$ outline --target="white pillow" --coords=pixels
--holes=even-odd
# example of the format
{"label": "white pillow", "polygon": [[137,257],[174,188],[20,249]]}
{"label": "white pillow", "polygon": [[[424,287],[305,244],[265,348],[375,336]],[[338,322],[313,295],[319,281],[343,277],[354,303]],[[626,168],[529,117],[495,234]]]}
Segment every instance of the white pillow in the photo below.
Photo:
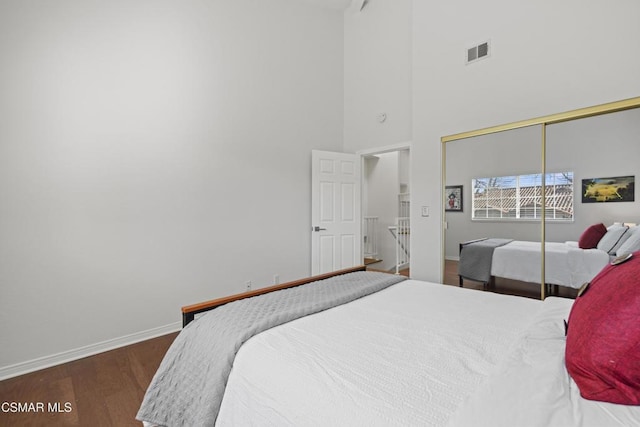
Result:
{"label": "white pillow", "polygon": [[597,248],[601,250],[605,251],[612,255],[616,253],[617,249],[626,241],[629,236],[627,232],[629,227],[623,226],[619,226],[615,225],[608,227],[607,232],[598,243]]}
{"label": "white pillow", "polygon": [[617,257],[623,254],[635,252],[640,250],[640,227],[636,226],[629,229],[629,230],[626,234],[629,236],[623,244],[617,249],[616,253]]}

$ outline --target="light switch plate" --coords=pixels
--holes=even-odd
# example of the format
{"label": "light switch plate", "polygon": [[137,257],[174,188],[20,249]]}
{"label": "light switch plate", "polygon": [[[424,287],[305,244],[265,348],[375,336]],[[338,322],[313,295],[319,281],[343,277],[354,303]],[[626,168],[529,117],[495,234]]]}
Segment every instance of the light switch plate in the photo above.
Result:
{"label": "light switch plate", "polygon": [[429,215],[429,206],[422,206],[421,209],[421,215],[424,217],[428,217]]}

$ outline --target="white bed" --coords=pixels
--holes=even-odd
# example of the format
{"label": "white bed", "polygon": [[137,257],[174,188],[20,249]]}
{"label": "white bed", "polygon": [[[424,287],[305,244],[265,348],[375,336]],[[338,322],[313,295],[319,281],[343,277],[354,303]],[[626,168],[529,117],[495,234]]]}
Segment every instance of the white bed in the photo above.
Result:
{"label": "white bed", "polygon": [[221,426],[354,426],[580,426],[639,425],[640,408],[587,401],[580,397],[575,385],[564,369],[564,338],[563,319],[567,318],[573,300],[552,297],[541,301],[458,288],[413,280],[408,280],[360,300],[282,325],[252,337],[239,351],[234,363],[216,425]]}
{"label": "white bed", "polygon": [[[605,251],[597,249],[580,249],[577,242],[545,242],[545,283],[579,289],[586,282],[590,281],[610,260],[609,254]],[[541,284],[541,243],[528,241],[513,241],[494,249],[491,271],[491,276]]]}
{"label": "white bed", "polygon": [[[349,302],[272,327],[249,338],[229,360],[230,371],[213,418],[216,426],[473,426],[623,426],[640,425],[640,406],[624,406],[582,399],[564,364],[565,339],[564,322],[568,317],[574,300],[550,297],[543,301],[455,287],[409,279]],[[209,330],[202,325],[218,325],[215,310],[185,329],[168,352],[183,347],[168,358],[170,369],[186,365],[185,377],[170,375],[161,367],[156,375],[161,382],[168,380],[164,395],[168,397],[167,404],[181,399],[212,407],[203,389],[195,387],[194,378],[216,378],[215,361],[224,358],[216,349],[217,340],[207,334],[196,340],[189,339],[191,332]],[[159,414],[167,412],[161,401],[151,398],[149,414],[139,417],[147,426],[161,424]],[[183,307],[183,313],[228,304],[228,298]],[[169,426],[185,419],[202,420],[206,418],[187,416],[178,405]],[[189,354],[197,355],[198,365],[186,364]],[[193,426],[213,425],[214,421],[186,423]],[[275,292],[257,297],[268,297],[270,308]],[[348,279],[337,276],[340,288]],[[322,283],[305,280],[305,287]],[[177,383],[185,384],[185,388],[175,389]]]}

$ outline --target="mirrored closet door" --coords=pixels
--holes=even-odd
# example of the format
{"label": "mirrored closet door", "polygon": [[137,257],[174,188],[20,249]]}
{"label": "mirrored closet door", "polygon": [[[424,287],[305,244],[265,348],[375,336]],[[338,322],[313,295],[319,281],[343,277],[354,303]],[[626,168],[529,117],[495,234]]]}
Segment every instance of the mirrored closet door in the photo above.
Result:
{"label": "mirrored closet door", "polygon": [[[545,298],[550,292],[571,297],[620,251],[620,247],[632,232],[618,239],[621,229],[637,231],[632,227],[640,222],[640,205],[635,196],[635,179],[640,173],[640,97],[629,99],[448,136],[442,137],[443,201],[443,276],[445,283]],[[595,228],[604,235],[590,248],[585,237]]]}
{"label": "mirrored closet door", "polygon": [[[528,279],[539,283],[541,271],[538,266],[531,277],[521,277],[507,258],[502,261],[500,247],[513,241],[527,242],[539,248],[541,244],[541,207],[540,192],[542,156],[541,137],[542,127],[537,125],[455,140],[446,144],[444,201],[445,207],[445,258],[448,280],[455,280],[467,287],[500,289],[500,283],[495,283],[490,277],[516,276],[522,279]],[[479,251],[477,256],[484,257],[483,252],[493,252],[493,272],[470,256],[461,258],[461,254]],[[539,292],[536,287],[529,292]],[[455,274],[463,277],[454,278]]]}

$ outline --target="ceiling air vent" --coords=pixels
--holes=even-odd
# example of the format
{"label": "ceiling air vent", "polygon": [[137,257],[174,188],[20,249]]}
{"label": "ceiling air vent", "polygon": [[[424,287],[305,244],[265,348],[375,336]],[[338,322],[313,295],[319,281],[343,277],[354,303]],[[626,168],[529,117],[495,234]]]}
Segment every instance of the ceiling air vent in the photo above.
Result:
{"label": "ceiling air vent", "polygon": [[480,44],[467,49],[467,57],[466,62],[469,63],[474,62],[485,57],[489,56],[489,41]]}

